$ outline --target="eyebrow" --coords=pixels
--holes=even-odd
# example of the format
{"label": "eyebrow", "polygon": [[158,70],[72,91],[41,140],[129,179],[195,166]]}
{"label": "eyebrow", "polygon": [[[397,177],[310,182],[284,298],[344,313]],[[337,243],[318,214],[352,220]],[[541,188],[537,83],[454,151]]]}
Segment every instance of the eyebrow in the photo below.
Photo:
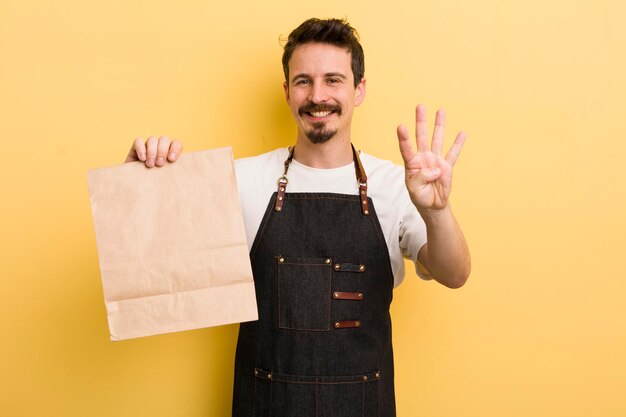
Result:
{"label": "eyebrow", "polygon": [[[336,77],[340,78],[344,80],[348,77],[342,73],[338,72],[329,72],[331,73],[326,73],[325,72],[324,77]],[[292,82],[299,79],[303,78],[305,79],[309,79],[312,77],[311,76],[305,73],[299,73],[294,76],[291,80]]]}
{"label": "eyebrow", "polygon": [[328,77],[337,77],[342,79],[346,79],[347,77],[342,73],[334,72],[330,72],[332,73],[326,73],[325,76]]}

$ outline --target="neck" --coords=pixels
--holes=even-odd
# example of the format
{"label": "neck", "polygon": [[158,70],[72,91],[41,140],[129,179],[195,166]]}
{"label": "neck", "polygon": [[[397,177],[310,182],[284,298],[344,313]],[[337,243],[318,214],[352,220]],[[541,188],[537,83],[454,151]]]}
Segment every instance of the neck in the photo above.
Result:
{"label": "neck", "polygon": [[324,143],[320,144],[314,144],[305,136],[299,134],[296,143],[294,153],[294,159],[304,165],[315,168],[326,169],[336,168],[347,165],[353,161],[353,157],[351,143],[349,138],[345,138],[335,137]]}

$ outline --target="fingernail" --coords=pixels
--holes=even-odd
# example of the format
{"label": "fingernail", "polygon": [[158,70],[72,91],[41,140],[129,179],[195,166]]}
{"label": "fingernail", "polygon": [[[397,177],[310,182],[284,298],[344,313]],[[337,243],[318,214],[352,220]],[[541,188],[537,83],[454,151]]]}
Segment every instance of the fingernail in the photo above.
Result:
{"label": "fingernail", "polygon": [[169,154],[168,158],[171,162],[172,161],[176,159],[176,154],[177,153],[173,152]]}
{"label": "fingernail", "polygon": [[147,166],[150,167],[154,166],[155,161],[153,160],[155,159],[151,158],[147,160],[146,163]]}
{"label": "fingernail", "polygon": [[140,161],[145,161],[146,159],[146,154],[144,153],[139,153],[138,157]]}

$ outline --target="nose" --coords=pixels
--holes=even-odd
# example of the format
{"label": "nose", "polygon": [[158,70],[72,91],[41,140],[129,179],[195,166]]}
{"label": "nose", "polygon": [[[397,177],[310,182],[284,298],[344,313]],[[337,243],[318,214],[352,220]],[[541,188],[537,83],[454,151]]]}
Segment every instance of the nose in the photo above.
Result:
{"label": "nose", "polygon": [[310,102],[315,103],[322,103],[328,101],[328,95],[324,84],[318,82],[312,84],[310,89],[308,98]]}

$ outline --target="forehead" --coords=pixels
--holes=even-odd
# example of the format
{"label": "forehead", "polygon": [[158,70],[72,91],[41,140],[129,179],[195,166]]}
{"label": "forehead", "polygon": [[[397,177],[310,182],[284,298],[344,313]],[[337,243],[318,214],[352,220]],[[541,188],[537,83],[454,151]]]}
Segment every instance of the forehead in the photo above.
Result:
{"label": "forehead", "polygon": [[313,75],[331,73],[341,73],[347,76],[351,76],[352,72],[351,67],[351,55],[350,51],[342,47],[325,43],[306,43],[295,48],[289,61],[289,69],[292,77],[301,74]]}

